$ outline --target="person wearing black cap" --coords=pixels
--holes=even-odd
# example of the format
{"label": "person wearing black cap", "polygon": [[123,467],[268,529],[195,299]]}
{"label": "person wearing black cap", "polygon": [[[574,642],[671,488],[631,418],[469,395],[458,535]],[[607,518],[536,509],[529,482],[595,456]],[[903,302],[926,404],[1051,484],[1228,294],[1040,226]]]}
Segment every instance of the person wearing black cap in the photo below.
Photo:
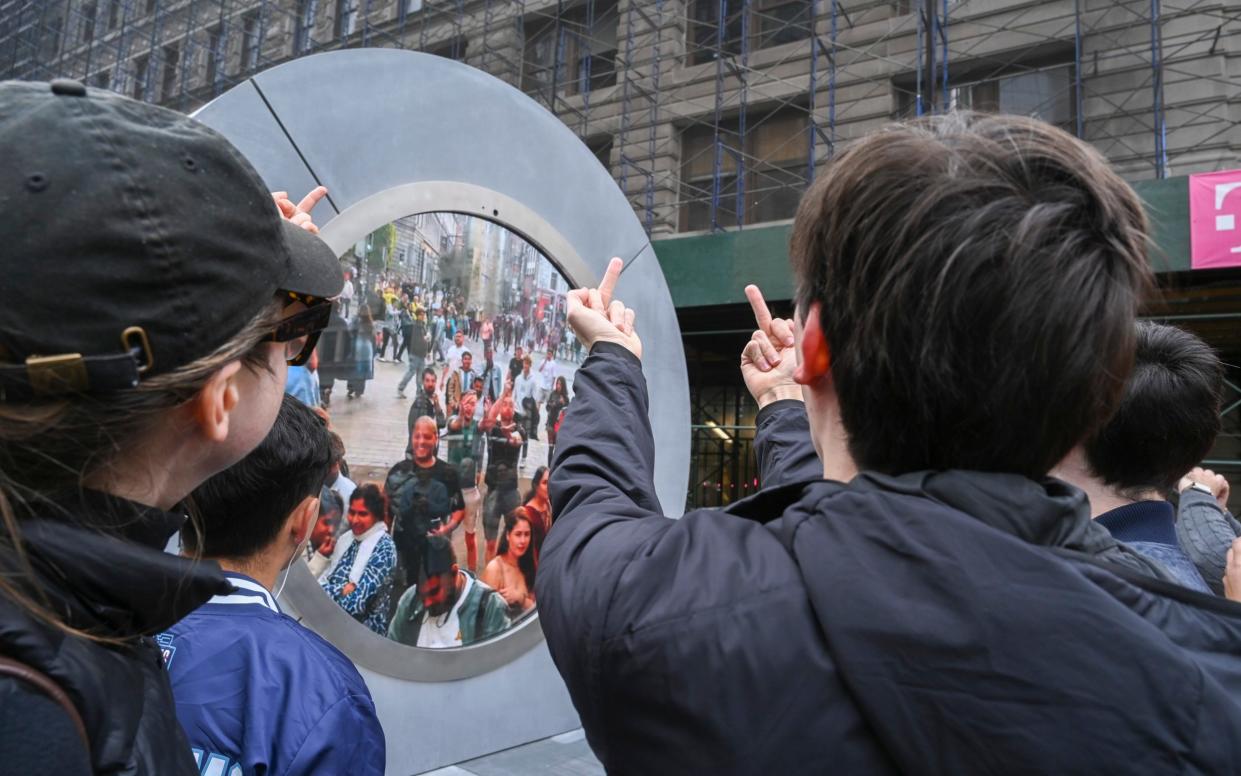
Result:
{"label": "person wearing black cap", "polygon": [[152,637],[231,585],[215,563],[180,558],[161,551],[186,518],[180,502],[200,483],[242,458],[266,436],[280,406],[286,366],[307,360],[342,282],[336,257],[316,236],[282,218],[258,174],[223,136],[183,115],[68,81],[0,84],[0,194],[5,249],[0,255],[0,564],[0,756],[8,773],[198,774],[199,770],[179,726],[159,649]]}
{"label": "person wearing black cap", "polygon": [[470,571],[461,570],[456,562],[450,540],[442,536],[431,536],[424,545],[424,556],[417,586],[409,588],[401,597],[388,629],[388,637],[408,645],[430,648],[450,648],[470,645],[502,633],[510,624],[504,599],[493,589],[480,580]]}

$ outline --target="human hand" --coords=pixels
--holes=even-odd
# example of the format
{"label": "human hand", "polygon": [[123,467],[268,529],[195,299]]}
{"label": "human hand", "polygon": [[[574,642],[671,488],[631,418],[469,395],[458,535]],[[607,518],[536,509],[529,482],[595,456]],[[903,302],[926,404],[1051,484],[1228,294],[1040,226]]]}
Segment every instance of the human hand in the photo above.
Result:
{"label": "human hand", "polygon": [[1223,581],[1225,592],[1225,597],[1234,601],[1241,601],[1241,538],[1236,538],[1226,553],[1226,566]]}
{"label": "human hand", "polygon": [[356,590],[357,587],[355,583],[351,581],[346,584],[342,590],[342,595],[349,595]]}
{"label": "human hand", "polygon": [[1212,494],[1216,499],[1222,509],[1227,509],[1227,504],[1230,491],[1230,485],[1227,479],[1222,475],[1218,474],[1211,470],[1200,467],[1195,467],[1181,479],[1177,487],[1178,492],[1183,492],[1195,482],[1202,483],[1211,489]]}
{"label": "human hand", "polygon": [[497,591],[504,599],[508,605],[512,606],[524,602],[524,596],[520,593],[507,587],[502,587]]}
{"label": "human hand", "polygon": [[336,537],[333,536],[324,541],[317,550],[317,552],[329,558],[333,554],[336,544]]}
{"label": "human hand", "polygon": [[757,328],[741,353],[740,367],[745,384],[760,409],[777,400],[786,399],[802,400],[801,388],[793,379],[796,366],[795,342],[793,332],[793,323],[790,319],[773,318],[760,289],[753,284],[745,287],[745,293],[755,315]]}
{"label": "human hand", "polygon": [[595,343],[603,341],[616,343],[624,347],[640,359],[642,354],[641,342],[634,329],[635,311],[626,307],[621,301],[612,299],[612,294],[623,267],[623,261],[619,258],[612,258],[598,288],[584,288],[571,291],[567,296],[568,304],[567,321],[588,351]]}
{"label": "human hand", "polygon": [[299,203],[295,204],[289,199],[287,191],[272,192],[273,199],[282,216],[294,224],[314,234],[318,234],[319,229],[313,222],[310,212],[327,193],[326,187],[318,186],[306,195]]}

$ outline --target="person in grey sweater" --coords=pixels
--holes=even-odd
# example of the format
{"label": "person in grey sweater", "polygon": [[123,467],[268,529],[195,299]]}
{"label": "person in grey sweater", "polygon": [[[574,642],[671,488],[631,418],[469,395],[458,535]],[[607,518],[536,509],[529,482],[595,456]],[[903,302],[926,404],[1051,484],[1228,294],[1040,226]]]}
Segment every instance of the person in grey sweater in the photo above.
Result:
{"label": "person in grey sweater", "polygon": [[1230,491],[1228,480],[1210,469],[1195,467],[1179,481],[1180,498],[1176,531],[1179,543],[1213,592],[1220,595],[1226,594],[1223,578],[1226,570],[1228,550],[1236,539],[1241,537],[1241,524],[1227,508]]}

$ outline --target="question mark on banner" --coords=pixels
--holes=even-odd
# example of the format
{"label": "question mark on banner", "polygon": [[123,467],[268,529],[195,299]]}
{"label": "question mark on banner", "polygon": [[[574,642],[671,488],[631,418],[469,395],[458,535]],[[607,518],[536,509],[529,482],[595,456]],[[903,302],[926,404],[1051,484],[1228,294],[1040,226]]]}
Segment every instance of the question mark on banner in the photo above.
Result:
{"label": "question mark on banner", "polygon": [[[1214,185],[1214,200],[1215,210],[1219,211],[1223,209],[1225,201],[1232,192],[1241,188],[1241,182],[1228,182]],[[1215,217],[1215,232],[1235,231],[1237,227],[1235,214],[1229,213],[1221,214],[1217,213]],[[1241,253],[1241,244],[1229,248],[1229,253]]]}

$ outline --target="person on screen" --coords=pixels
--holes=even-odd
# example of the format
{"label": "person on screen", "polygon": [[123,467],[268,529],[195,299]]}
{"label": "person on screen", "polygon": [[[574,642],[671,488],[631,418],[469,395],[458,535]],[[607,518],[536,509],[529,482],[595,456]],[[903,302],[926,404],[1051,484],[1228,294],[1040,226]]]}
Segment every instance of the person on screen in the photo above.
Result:
{"label": "person on screen", "polygon": [[500,525],[503,516],[519,504],[518,481],[518,456],[526,438],[515,418],[511,383],[505,387],[499,400],[492,405],[478,427],[486,436],[487,461],[484,478],[487,489],[483,509],[483,523],[485,543],[485,563],[495,557]]}
{"label": "person on screen", "polygon": [[457,468],[435,455],[439,445],[439,433],[436,422],[428,417],[416,419],[410,442],[413,457],[396,463],[386,475],[385,486],[393,522],[392,536],[396,545],[400,566],[397,579],[400,592],[419,578],[419,565],[424,555],[424,545],[429,534],[448,535],[465,519],[465,503]]}
{"label": "person on screen", "polygon": [[550,466],[554,454],[556,438],[560,425],[562,414],[569,404],[570,398],[565,377],[559,375],[555,380],[554,387],[546,400],[546,426],[548,445],[547,462]]}
{"label": "person on screen", "polygon": [[456,414],[461,395],[471,389],[475,373],[472,368],[472,353],[466,349],[460,356],[460,366],[449,374],[445,388],[445,404],[448,414]]}
{"label": "person on screen", "polygon": [[539,466],[530,479],[530,490],[526,493],[522,504],[531,519],[532,527],[532,548],[536,570],[545,538],[552,525],[551,507],[548,486],[550,471],[550,466]]}
{"label": "person on screen", "polygon": [[446,537],[435,536],[427,541],[418,585],[410,588],[402,595],[388,630],[388,637],[408,645],[435,649],[467,646],[500,634],[510,626],[506,603],[495,590],[476,578],[470,571],[462,570],[457,565],[450,542]]}
{"label": "person on screen", "polygon": [[510,619],[516,619],[535,607],[534,585],[536,574],[535,556],[532,545],[532,518],[524,507],[518,507],[505,516],[504,529],[499,541],[498,554],[488,564],[482,575],[482,580],[497,591],[506,602]]}
{"label": "person on screen", "polygon": [[368,483],[358,487],[352,495],[347,516],[351,531],[336,539],[329,540],[319,551],[331,557],[328,568],[319,578],[320,585],[331,598],[355,619],[377,633],[384,634],[387,628],[393,571],[396,565],[396,548],[383,520],[386,510],[385,497],[376,484]]}
{"label": "person on screen", "polygon": [[450,466],[456,467],[464,503],[463,531],[468,571],[476,571],[478,559],[476,529],[482,505],[482,497],[479,487],[481,479],[478,475],[478,466],[483,457],[484,437],[479,430],[480,415],[476,412],[482,408],[475,391],[469,391],[462,396],[459,412],[448,420],[448,432],[445,436],[447,461]]}

